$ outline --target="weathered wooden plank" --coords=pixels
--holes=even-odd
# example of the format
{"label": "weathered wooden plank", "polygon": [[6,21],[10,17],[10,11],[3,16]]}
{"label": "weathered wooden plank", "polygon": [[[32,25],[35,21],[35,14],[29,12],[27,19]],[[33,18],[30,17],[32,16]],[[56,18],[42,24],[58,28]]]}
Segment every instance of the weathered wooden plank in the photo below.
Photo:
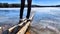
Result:
{"label": "weathered wooden plank", "polygon": [[18,26],[22,26],[23,24],[24,23],[28,20],[26,20],[24,21],[19,24],[12,27],[8,29],[10,33],[11,32],[12,32],[13,29]]}
{"label": "weathered wooden plank", "polygon": [[[14,26],[7,30],[12,33],[12,32],[17,30],[15,30],[16,28],[17,27],[21,29],[17,31],[19,32],[16,34],[22,33],[20,34],[24,34],[28,28],[29,25],[33,18],[34,14],[32,15],[31,16],[29,19],[24,19],[23,22],[22,22],[19,24]],[[23,28],[20,28],[21,26]],[[18,27],[18,26],[19,26],[20,27]]]}
{"label": "weathered wooden plank", "polygon": [[17,34],[24,34],[30,25],[32,18],[33,20],[34,13],[28,20],[27,18],[28,21],[26,25],[20,30],[19,30]]}
{"label": "weathered wooden plank", "polygon": [[26,31],[30,23],[30,21],[18,32],[17,34],[24,34]]}

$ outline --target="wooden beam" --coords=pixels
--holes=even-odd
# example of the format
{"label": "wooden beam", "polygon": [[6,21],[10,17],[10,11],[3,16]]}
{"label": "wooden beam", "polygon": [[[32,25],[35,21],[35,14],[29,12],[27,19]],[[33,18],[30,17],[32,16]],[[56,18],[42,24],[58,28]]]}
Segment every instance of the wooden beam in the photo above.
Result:
{"label": "wooden beam", "polygon": [[30,23],[30,20],[23,28],[22,27],[20,31],[19,29],[19,32],[16,34],[24,34],[26,31]]}

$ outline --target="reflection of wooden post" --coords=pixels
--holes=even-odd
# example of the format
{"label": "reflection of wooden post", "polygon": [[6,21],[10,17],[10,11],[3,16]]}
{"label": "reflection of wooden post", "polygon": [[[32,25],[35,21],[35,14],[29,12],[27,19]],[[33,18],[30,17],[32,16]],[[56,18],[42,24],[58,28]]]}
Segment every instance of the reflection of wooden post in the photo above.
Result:
{"label": "reflection of wooden post", "polygon": [[27,0],[28,4],[28,7],[27,14],[26,18],[29,19],[31,10],[31,6],[32,0]]}

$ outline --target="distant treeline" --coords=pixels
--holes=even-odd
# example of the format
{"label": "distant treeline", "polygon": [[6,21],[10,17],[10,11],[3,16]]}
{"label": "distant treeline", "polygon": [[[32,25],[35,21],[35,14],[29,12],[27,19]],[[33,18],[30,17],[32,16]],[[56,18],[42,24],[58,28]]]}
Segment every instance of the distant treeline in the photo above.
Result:
{"label": "distant treeline", "polygon": [[0,3],[0,8],[6,8],[6,7],[8,8],[11,7],[9,8],[14,7],[20,7],[20,4],[12,4],[4,3]]}
{"label": "distant treeline", "polygon": [[[10,8],[14,7],[12,8],[17,7],[21,7],[21,5],[19,4],[12,4],[4,3],[0,3],[0,8]],[[34,5],[30,6],[33,7],[60,7],[60,5],[55,5],[57,6],[53,5],[55,6],[46,6]],[[27,7],[27,5],[24,6]]]}

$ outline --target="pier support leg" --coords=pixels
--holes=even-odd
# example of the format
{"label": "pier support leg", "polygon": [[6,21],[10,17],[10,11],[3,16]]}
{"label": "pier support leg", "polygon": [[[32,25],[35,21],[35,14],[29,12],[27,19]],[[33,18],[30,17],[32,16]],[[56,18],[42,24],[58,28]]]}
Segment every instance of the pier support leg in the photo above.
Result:
{"label": "pier support leg", "polygon": [[21,4],[20,15],[20,19],[24,18],[23,17],[23,12],[25,4],[25,0],[21,0]]}
{"label": "pier support leg", "polygon": [[26,18],[29,19],[31,10],[31,6],[32,0],[27,0],[28,4],[28,7],[27,14]]}
{"label": "pier support leg", "polygon": [[21,21],[22,18],[23,20],[23,13],[25,4],[25,0],[21,0],[21,4],[20,13],[20,19],[19,24]]}

